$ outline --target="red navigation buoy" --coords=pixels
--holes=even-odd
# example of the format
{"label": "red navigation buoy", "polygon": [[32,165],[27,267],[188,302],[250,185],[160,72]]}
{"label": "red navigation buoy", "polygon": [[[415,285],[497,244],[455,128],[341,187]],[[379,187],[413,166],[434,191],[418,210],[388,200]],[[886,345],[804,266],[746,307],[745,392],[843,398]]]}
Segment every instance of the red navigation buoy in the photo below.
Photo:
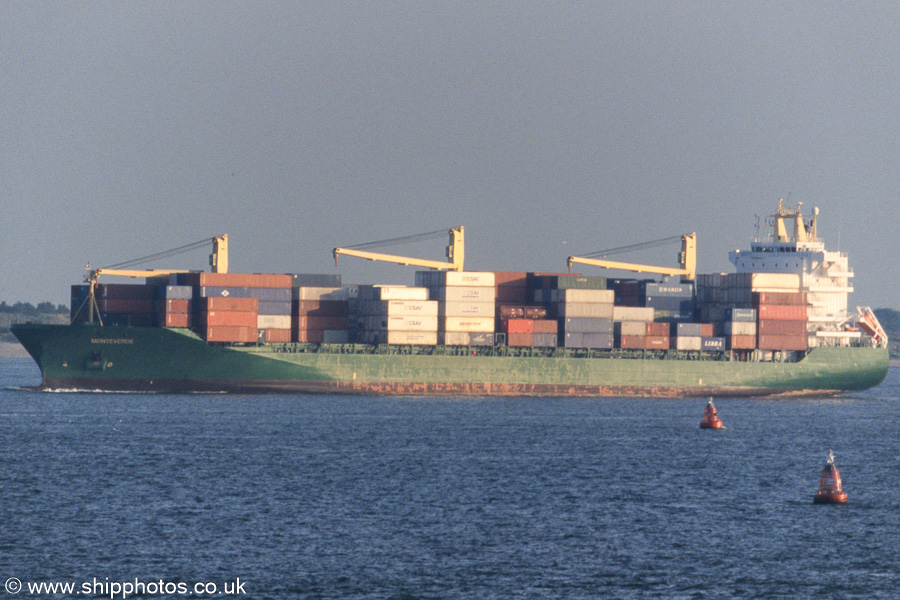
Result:
{"label": "red navigation buoy", "polygon": [[825,465],[820,475],[820,481],[818,490],[813,499],[815,504],[843,504],[847,502],[847,494],[842,491],[842,487],[840,474],[834,463],[834,456],[832,451],[829,451],[829,455]]}
{"label": "red navigation buoy", "polygon": [[715,407],[711,399],[710,399],[705,409],[704,416],[700,423],[700,428],[707,429],[721,429],[725,428],[724,424],[719,418]]}

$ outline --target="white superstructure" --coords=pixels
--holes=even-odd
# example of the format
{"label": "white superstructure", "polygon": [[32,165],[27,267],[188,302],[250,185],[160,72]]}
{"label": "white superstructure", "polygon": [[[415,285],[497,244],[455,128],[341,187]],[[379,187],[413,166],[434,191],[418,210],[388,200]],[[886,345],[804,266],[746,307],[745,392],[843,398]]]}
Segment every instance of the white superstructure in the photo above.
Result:
{"label": "white superstructure", "polygon": [[750,251],[734,250],[728,254],[738,273],[775,273],[799,275],[799,291],[807,293],[810,334],[820,338],[836,336],[848,320],[848,296],[853,290],[851,280],[853,276],[846,253],[826,250],[824,242],[817,237],[817,224],[818,208],[814,209],[812,220],[804,222],[801,212],[802,203],[794,210],[784,208],[783,201],[779,200],[777,213],[766,219],[767,231],[763,237],[757,236],[752,242]]}

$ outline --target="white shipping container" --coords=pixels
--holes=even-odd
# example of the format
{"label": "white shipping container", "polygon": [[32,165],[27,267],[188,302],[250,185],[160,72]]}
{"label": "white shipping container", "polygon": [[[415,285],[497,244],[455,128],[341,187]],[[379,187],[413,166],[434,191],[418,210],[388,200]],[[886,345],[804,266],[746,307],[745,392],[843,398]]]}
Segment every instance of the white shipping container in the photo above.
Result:
{"label": "white shipping container", "polygon": [[643,321],[621,321],[616,324],[617,334],[629,336],[643,336],[647,334],[647,324]]}
{"label": "white shipping container", "polygon": [[652,322],[655,317],[655,309],[651,307],[636,307],[614,306],[612,317],[614,321],[635,321]]}
{"label": "white shipping container", "polygon": [[424,287],[416,287],[392,285],[391,286],[373,285],[359,286],[359,297],[368,300],[429,300],[429,294],[428,289]]}
{"label": "white shipping container", "polygon": [[389,331],[381,331],[378,338],[382,343],[404,345],[437,345],[437,332]]}
{"label": "white shipping container", "polygon": [[566,302],[557,304],[557,314],[561,317],[583,317],[602,318],[609,319],[613,318],[614,310],[613,304],[607,303],[580,303]]}
{"label": "white shipping container", "polygon": [[578,289],[573,288],[569,289],[555,289],[551,290],[551,301],[555,302],[594,303],[605,303],[612,304],[616,295],[614,290]]}
{"label": "white shipping container", "polygon": [[439,271],[418,271],[415,275],[415,281],[417,285],[429,287],[450,286],[464,286],[495,287],[495,276],[493,272]]}
{"label": "white shipping container", "polygon": [[441,317],[464,317],[468,316],[487,317],[494,317],[496,305],[494,301],[487,302],[473,301],[446,301],[439,304],[438,310]]}
{"label": "white shipping container", "polygon": [[493,317],[446,317],[440,320],[439,327],[442,331],[469,332],[494,332],[495,320]]}
{"label": "white shipping container", "polygon": [[725,321],[725,333],[728,335],[756,335],[757,331],[757,326],[756,322]]}
{"label": "white shipping container", "polygon": [[371,301],[367,313],[371,315],[392,316],[413,315],[438,317],[438,302],[430,300],[428,301],[417,301],[389,300],[387,301]]}
{"label": "white shipping container", "polygon": [[675,339],[676,350],[701,350],[702,338],[698,336],[678,336]]}
{"label": "white shipping container", "polygon": [[751,286],[753,291],[781,290],[786,291],[799,291],[800,287],[800,275],[795,273],[752,273]]}
{"label": "white shipping container", "polygon": [[258,315],[257,320],[257,328],[262,329],[291,329],[291,315]]}
{"label": "white shipping container", "polygon": [[468,332],[439,332],[438,337],[439,343],[446,345],[467,345],[490,346],[494,344],[494,333],[488,333],[482,332],[478,333]]}
{"label": "white shipping container", "polygon": [[459,301],[491,302],[495,301],[496,292],[494,287],[462,286],[443,286],[437,287],[429,288],[433,299],[442,301],[461,302]]}
{"label": "white shipping container", "polygon": [[431,317],[402,315],[400,316],[376,317],[370,317],[373,321],[377,320],[377,322],[368,328],[375,329],[383,329],[391,331],[432,331],[436,332],[438,329],[438,317]]}

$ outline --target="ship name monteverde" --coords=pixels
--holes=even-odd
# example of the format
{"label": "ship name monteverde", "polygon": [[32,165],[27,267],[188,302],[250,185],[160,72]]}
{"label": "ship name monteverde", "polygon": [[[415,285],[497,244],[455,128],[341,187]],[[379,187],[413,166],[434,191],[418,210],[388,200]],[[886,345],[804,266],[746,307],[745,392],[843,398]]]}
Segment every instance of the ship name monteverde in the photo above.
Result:
{"label": "ship name monteverde", "polygon": [[92,338],[91,341],[92,344],[133,344],[134,340],[130,338]]}

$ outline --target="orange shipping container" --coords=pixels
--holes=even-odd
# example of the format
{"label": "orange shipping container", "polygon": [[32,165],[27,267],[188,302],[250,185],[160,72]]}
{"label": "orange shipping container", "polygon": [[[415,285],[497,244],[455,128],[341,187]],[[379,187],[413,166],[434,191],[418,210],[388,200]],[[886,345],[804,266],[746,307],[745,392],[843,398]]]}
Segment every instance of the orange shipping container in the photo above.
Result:
{"label": "orange shipping container", "polygon": [[808,341],[806,334],[802,335],[758,335],[758,347],[762,350],[790,350],[795,351],[806,350]]}
{"label": "orange shipping container", "polygon": [[190,315],[187,313],[160,313],[159,318],[159,325],[162,327],[171,327],[186,328],[190,326]]}
{"label": "orange shipping container", "polygon": [[726,338],[729,345],[729,348],[737,350],[751,350],[756,348],[756,335],[733,335]]}
{"label": "orange shipping container", "polygon": [[251,327],[256,328],[258,317],[256,311],[210,311],[199,315],[201,325],[207,326]]}
{"label": "orange shipping container", "polygon": [[160,301],[160,310],[164,313],[186,313],[190,312],[190,300],[182,299],[169,299]]}
{"label": "orange shipping container", "polygon": [[558,321],[551,319],[535,319],[533,322],[533,333],[538,334],[558,334]]}
{"label": "orange shipping container", "polygon": [[647,336],[627,335],[619,336],[618,340],[620,349],[646,349],[646,340]]}
{"label": "orange shipping container", "polygon": [[807,320],[807,307],[804,305],[766,305],[762,304],[758,306],[758,317],[760,321],[768,319],[785,320]]}
{"label": "orange shipping container", "polygon": [[292,330],[292,341],[299,343],[320,343],[324,342],[324,330],[314,329],[316,330]]}
{"label": "orange shipping container", "polygon": [[701,323],[701,337],[715,337],[715,329],[714,324],[710,323]]}
{"label": "orange shipping container", "polygon": [[205,340],[213,342],[237,342],[252,343],[257,341],[258,335],[257,328],[253,327],[217,326],[209,326],[204,329],[205,335]]}
{"label": "orange shipping container", "polygon": [[293,283],[292,275],[274,274],[215,273],[201,272],[192,272],[179,276],[185,281],[184,285],[207,287],[239,287],[262,288],[291,288]]}
{"label": "orange shipping container", "polygon": [[269,343],[289,343],[292,339],[292,333],[290,329],[274,329],[270,328],[265,330],[265,341]]}
{"label": "orange shipping container", "polygon": [[220,311],[250,311],[257,312],[259,302],[257,298],[212,297],[202,298],[201,306],[202,310],[209,311],[219,310]]}
{"label": "orange shipping container", "polygon": [[531,334],[534,332],[533,325],[533,320],[529,319],[501,319],[501,331],[510,334]]}

